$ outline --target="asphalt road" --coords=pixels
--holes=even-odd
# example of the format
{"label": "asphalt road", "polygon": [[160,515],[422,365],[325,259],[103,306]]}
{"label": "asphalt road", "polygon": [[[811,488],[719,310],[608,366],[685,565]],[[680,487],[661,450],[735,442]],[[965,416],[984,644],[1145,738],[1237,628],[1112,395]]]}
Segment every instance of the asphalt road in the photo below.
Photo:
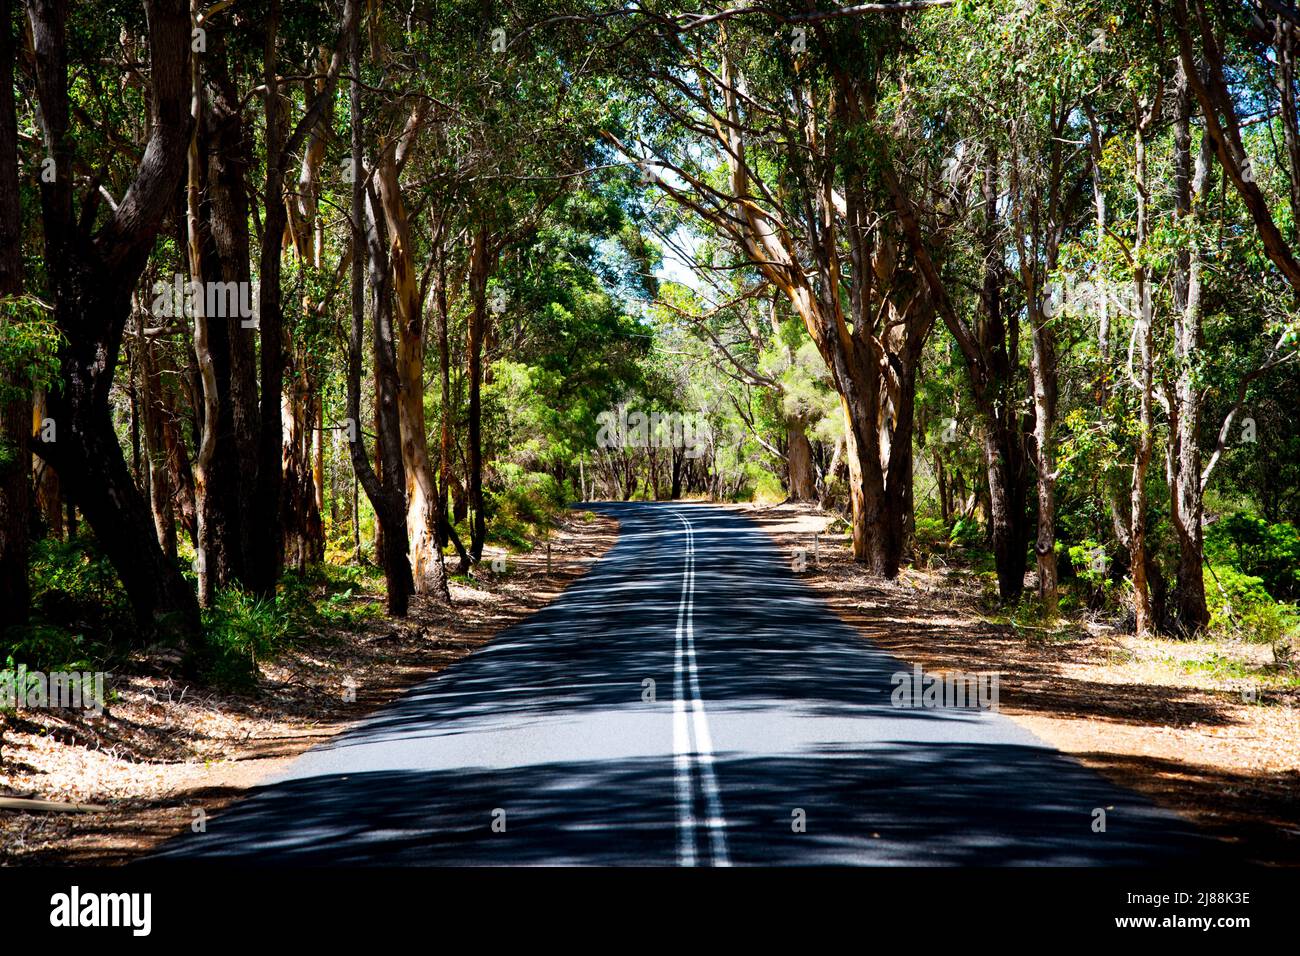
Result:
{"label": "asphalt road", "polygon": [[[206,833],[186,833],[163,848],[160,859],[300,864],[524,865],[991,864],[1107,865],[1203,862],[1218,852],[1189,826],[1052,749],[1005,717],[978,708],[898,708],[891,702],[895,674],[912,669],[864,640],[802,584],[770,541],[741,515],[701,504],[602,504],[622,523],[618,542],[594,568],[549,606],[336,739],[297,758],[286,774],[209,819]],[[1094,830],[1097,808],[1105,811],[1105,832]]]}

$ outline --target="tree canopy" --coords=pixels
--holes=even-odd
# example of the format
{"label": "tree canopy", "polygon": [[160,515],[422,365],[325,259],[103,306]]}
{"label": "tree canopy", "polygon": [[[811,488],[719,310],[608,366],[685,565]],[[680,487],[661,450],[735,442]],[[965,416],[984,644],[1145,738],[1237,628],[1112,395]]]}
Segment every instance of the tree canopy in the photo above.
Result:
{"label": "tree canopy", "polygon": [[0,618],[11,650],[53,622],[36,586],[51,542],[70,541],[109,575],[134,623],[127,633],[99,621],[95,639],[130,646],[175,642],[199,668],[211,659],[210,612],[231,592],[273,599],[287,577],[323,562],[382,567],[390,613],[404,614],[412,597],[449,602],[448,575],[479,574],[487,541],[516,545],[566,503],[597,498],[797,499],[840,514],[856,559],[886,578],[954,543],[979,556],[1000,602],[1053,615],[1106,608],[1143,633],[1237,627],[1278,635],[1295,626],[1300,542],[1300,312],[1300,121],[1295,63],[1300,14],[1289,0],[922,0],[891,3],[662,3],[297,0],[148,0],[102,4],[0,0]]}

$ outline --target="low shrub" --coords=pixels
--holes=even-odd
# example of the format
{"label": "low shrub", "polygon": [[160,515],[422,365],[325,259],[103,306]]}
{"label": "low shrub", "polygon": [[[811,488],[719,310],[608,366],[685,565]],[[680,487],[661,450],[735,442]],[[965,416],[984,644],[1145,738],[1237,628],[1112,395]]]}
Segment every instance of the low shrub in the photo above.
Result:
{"label": "low shrub", "polygon": [[914,529],[915,540],[918,546],[927,550],[933,550],[949,541],[949,530],[941,518],[917,516],[915,520]]}
{"label": "low shrub", "polygon": [[1288,523],[1271,523],[1251,513],[1242,511],[1228,515],[1211,525],[1206,531],[1206,551],[1214,560],[1231,565],[1236,571],[1259,580],[1268,594],[1279,600],[1300,600],[1300,530]]}
{"label": "low shrub", "polygon": [[965,548],[980,548],[985,544],[986,536],[983,528],[974,518],[958,517],[954,523],[949,534],[950,542]]}
{"label": "low shrub", "polygon": [[572,497],[572,489],[545,472],[527,472],[517,466],[502,463],[494,482],[495,487],[487,492],[488,539],[513,551],[527,550],[531,545],[531,539],[541,536],[565,508]]}
{"label": "low shrub", "polygon": [[244,691],[255,685],[258,674],[258,661],[268,659],[291,638],[300,633],[293,615],[287,612],[279,596],[274,600],[248,594],[236,587],[219,591],[213,606],[203,611],[204,653],[201,667],[205,677],[216,685]]}
{"label": "low shrub", "polygon": [[[1071,573],[1067,588],[1071,594],[1077,595],[1077,601],[1093,610],[1116,606],[1119,599],[1119,589],[1111,575],[1111,560],[1104,545],[1094,540],[1085,540],[1066,549]],[[1063,589],[1067,587],[1063,580]]]}
{"label": "low shrub", "polygon": [[129,643],[136,631],[133,613],[125,591],[112,565],[102,553],[91,535],[83,534],[67,541],[44,539],[32,543],[30,562],[33,618],[43,624],[84,637],[86,644],[120,648]]}
{"label": "low shrub", "polygon": [[1243,573],[1229,565],[1210,565],[1206,580],[1206,599],[1211,617],[1210,627],[1212,632],[1258,643],[1277,644],[1286,640],[1300,627],[1300,611],[1295,606],[1276,601],[1266,588],[1263,579]]}
{"label": "low shrub", "polygon": [[0,657],[8,661],[7,668],[11,669],[20,664],[25,664],[29,669],[46,671],[67,670],[92,670],[91,657],[101,657],[81,634],[60,626],[38,622],[8,628],[0,642]]}

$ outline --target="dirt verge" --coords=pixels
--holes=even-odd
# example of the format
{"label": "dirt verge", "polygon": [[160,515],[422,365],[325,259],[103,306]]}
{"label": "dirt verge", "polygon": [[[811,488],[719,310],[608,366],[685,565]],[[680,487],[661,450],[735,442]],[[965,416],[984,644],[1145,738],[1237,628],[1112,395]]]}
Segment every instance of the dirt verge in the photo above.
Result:
{"label": "dirt verge", "polygon": [[1291,681],[1279,683],[1270,677],[1267,647],[1231,642],[1142,639],[1091,624],[1047,633],[1000,624],[982,606],[973,577],[953,569],[905,570],[895,582],[881,581],[853,562],[848,537],[825,533],[833,518],[808,505],[783,504],[776,506],[731,506],[754,519],[794,562],[800,550],[808,567],[800,576],[826,599],[840,617],[872,641],[906,661],[936,672],[999,672],[1000,710],[1047,742],[1116,781],[1189,818],[1214,835],[1237,846],[1247,860],[1271,864],[1300,865],[1300,692]]}
{"label": "dirt verge", "polygon": [[[113,679],[116,696],[102,718],[55,711],[21,711],[7,715],[0,769],[0,864],[59,864],[104,865],[127,862],[237,798],[300,753],[343,730],[404,691],[491,640],[498,633],[549,603],[596,562],[617,538],[617,521],[607,516],[576,511],[552,533],[549,554],[544,544],[521,556],[487,549],[477,581],[451,583],[453,605],[450,609],[417,599],[407,620],[399,621],[376,615],[359,627],[313,634],[264,666],[255,694],[227,695],[175,680],[166,661],[142,657]],[[36,801],[103,806],[89,811],[36,809]],[[504,573],[491,572],[493,557],[505,557]],[[362,594],[357,601],[381,604],[379,594]]]}

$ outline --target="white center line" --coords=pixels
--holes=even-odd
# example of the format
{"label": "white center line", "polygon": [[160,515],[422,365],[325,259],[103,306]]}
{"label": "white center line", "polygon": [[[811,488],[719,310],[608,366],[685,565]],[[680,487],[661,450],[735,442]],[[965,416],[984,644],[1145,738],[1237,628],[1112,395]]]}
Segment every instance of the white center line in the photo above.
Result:
{"label": "white center line", "polygon": [[683,668],[684,646],[684,624],[688,596],[689,564],[689,553],[683,568],[683,579],[677,621],[674,666],[674,698],[673,731],[675,775],[678,822],[678,859],[681,866],[696,866],[695,827],[693,809],[689,731],[686,711]]}
{"label": "white center line", "polygon": [[[693,782],[692,763],[697,764],[707,813],[705,824],[709,833],[711,854],[714,866],[730,866],[725,830],[726,824],[715,774],[713,746],[700,686],[694,638],[695,564],[694,532],[691,522],[678,512],[670,512],[682,522],[686,533],[686,554],[684,563],[682,592],[676,631],[674,688],[674,742],[679,838],[679,862],[684,866],[695,866],[697,857],[696,838],[697,823],[693,809]],[[687,721],[687,689],[691,721]]]}

